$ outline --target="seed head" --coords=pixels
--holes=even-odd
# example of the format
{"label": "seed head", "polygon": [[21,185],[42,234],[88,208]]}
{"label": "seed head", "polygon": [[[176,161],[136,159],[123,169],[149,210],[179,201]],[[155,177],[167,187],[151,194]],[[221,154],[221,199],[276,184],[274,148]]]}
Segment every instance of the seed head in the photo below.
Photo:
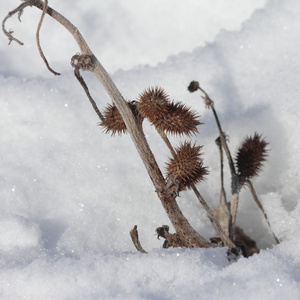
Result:
{"label": "seed head", "polygon": [[[113,104],[108,104],[103,113],[105,120],[98,125],[102,126],[104,129],[105,133],[110,133],[113,137],[116,133],[119,135],[126,133],[127,129],[122,117],[119,111],[115,105]],[[135,117],[138,122],[142,122],[143,118],[139,114],[134,101],[127,101],[127,103],[129,107],[132,111]]]}
{"label": "seed head", "polygon": [[202,148],[202,146],[193,145],[189,142],[185,141],[185,142],[175,149],[175,153],[172,158],[170,158],[166,165],[167,176],[174,179],[179,181],[179,191],[192,187],[192,185],[204,180],[204,176],[208,174],[206,167],[203,167],[203,162],[200,151]]}
{"label": "seed head", "polygon": [[199,82],[195,81],[192,81],[188,87],[189,92],[192,92],[190,93],[197,91],[199,88],[200,87]]}
{"label": "seed head", "polygon": [[263,166],[263,162],[266,161],[267,153],[268,150],[266,148],[268,144],[259,134],[255,133],[253,137],[246,137],[243,143],[238,149],[235,160],[236,160],[236,164],[238,171],[243,179],[249,179],[253,177],[253,176],[257,176]]}
{"label": "seed head", "polygon": [[155,120],[157,118],[163,115],[167,110],[167,106],[169,103],[169,97],[165,91],[165,90],[159,87],[151,87],[145,90],[139,95],[137,104],[138,106],[139,111],[142,116],[148,118],[151,122]]}
{"label": "seed head", "polygon": [[151,122],[158,130],[161,130],[167,133],[182,135],[183,134],[190,135],[198,133],[197,126],[203,124],[199,120],[200,116],[194,111],[189,108],[185,105],[180,102],[171,102],[167,107],[167,111],[161,116],[157,118]]}

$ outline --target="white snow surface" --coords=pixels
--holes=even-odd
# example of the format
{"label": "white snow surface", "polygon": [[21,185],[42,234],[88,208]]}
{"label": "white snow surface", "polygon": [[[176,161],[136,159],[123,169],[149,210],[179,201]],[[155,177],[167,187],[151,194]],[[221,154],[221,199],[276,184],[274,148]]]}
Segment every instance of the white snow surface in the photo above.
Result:
{"label": "white snow surface", "polygon": [[[254,180],[254,185],[266,211],[273,229],[282,242],[276,246],[263,217],[246,189],[241,192],[237,222],[257,243],[261,250],[259,254],[233,262],[226,260],[226,248],[196,249],[162,249],[163,241],[156,238],[155,229],[165,223],[173,230],[129,135],[110,137],[98,126],[99,122],[69,64],[70,57],[79,50],[65,31],[47,17],[41,36],[42,45],[52,67],[63,74],[55,78],[46,70],[35,47],[34,35],[40,12],[31,7],[25,11],[20,25],[15,17],[8,21],[16,36],[26,42],[22,48],[14,42],[8,47],[6,37],[1,36],[0,113],[0,299],[300,299],[300,236],[299,175],[300,123],[299,119],[300,45],[300,2],[296,0],[242,1],[200,1],[87,1],[53,1],[49,4],[66,15],[81,30],[96,55],[107,69],[125,98],[134,100],[143,89],[157,85],[165,88],[171,98],[185,103],[201,113],[202,124],[193,140],[204,146],[204,162],[210,171],[206,181],[197,186],[212,208],[217,205],[219,197],[219,156],[214,140],[219,135],[211,111],[205,109],[199,93],[188,93],[187,88],[191,80],[198,80],[214,101],[224,129],[230,138],[230,149],[235,152],[243,138],[257,132],[262,134],[269,143],[269,156],[260,176]],[[216,234],[200,204],[191,192],[183,192],[178,202],[184,214],[197,231],[208,239]],[[162,169],[170,153],[153,128],[146,123],[145,130],[150,145]],[[83,73],[92,95],[102,109],[110,100],[104,89],[90,73]],[[148,254],[136,252],[128,232],[136,223],[138,227],[141,242]],[[0,3],[2,18],[20,2]],[[230,180],[226,169],[228,195],[230,191]],[[183,138],[172,138],[172,142],[177,145]]]}

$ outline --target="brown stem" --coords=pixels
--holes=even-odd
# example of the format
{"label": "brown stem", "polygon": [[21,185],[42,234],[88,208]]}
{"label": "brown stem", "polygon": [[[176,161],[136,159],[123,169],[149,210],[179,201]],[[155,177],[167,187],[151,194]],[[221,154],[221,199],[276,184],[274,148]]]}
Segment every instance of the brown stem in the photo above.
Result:
{"label": "brown stem", "polygon": [[205,96],[204,97],[202,96],[203,100],[204,99],[206,106],[207,107],[211,108],[212,111],[216,121],[219,132],[220,137],[222,145],[222,146],[224,149],[228,160],[231,173],[232,176],[236,175],[235,167],[234,164],[229,148],[227,144],[226,138],[222,129],[221,124],[218,117],[217,113],[214,106],[214,102],[204,90],[200,87],[199,86],[199,90],[204,93]]}
{"label": "brown stem", "polygon": [[226,200],[226,194],[224,186],[224,163],[223,150],[221,142],[221,137],[219,137],[216,139],[216,143],[218,147],[220,156],[220,175],[221,185],[220,200],[220,204],[228,206],[228,204]]}
{"label": "brown stem", "polygon": [[79,67],[74,69],[74,74],[77,79],[83,88],[90,102],[91,103],[94,110],[102,122],[106,121],[104,117],[98,108],[97,104],[96,103],[93,99],[85,82],[80,73]]}
{"label": "brown stem", "polygon": [[224,163],[223,153],[223,149],[221,143],[221,139],[219,136],[216,140],[216,143],[219,149],[220,157],[220,172],[221,184],[220,197],[220,201],[218,205],[216,207],[213,212],[220,224],[227,236],[228,234],[229,236],[229,228],[228,230],[229,222],[229,213],[230,215],[229,208],[229,204],[226,199],[226,195],[224,185],[224,166],[223,161]]}
{"label": "brown stem", "polygon": [[253,198],[258,206],[259,208],[262,212],[271,231],[274,238],[277,244],[281,243],[273,231],[271,227],[271,225],[269,221],[266,213],[262,205],[257,196],[256,192],[252,183],[250,180],[246,180],[248,181],[246,182],[249,188]]}
{"label": "brown stem", "polygon": [[229,235],[232,240],[235,241],[235,230],[237,213],[238,207],[239,195],[240,194],[236,193],[232,195],[231,200],[230,210],[229,221]]}
{"label": "brown stem", "polygon": [[50,66],[42,50],[40,42],[40,31],[44,18],[45,15],[47,10],[48,4],[48,0],[45,0],[44,5],[44,6],[40,20],[37,28],[36,37],[37,46],[39,51],[40,55],[42,58],[45,64],[49,71],[55,75],[61,75],[61,74],[53,70]]}
{"label": "brown stem", "polygon": [[231,200],[230,204],[231,206],[229,220],[229,235],[234,241],[235,234],[234,232],[235,228],[235,224],[237,212],[239,196],[238,197],[240,187],[239,178],[236,172],[234,163],[227,143],[225,135],[223,131],[216,111],[214,106],[214,102],[204,90],[199,86],[198,89],[206,95],[203,97],[206,107],[210,107],[212,111],[216,121],[220,136],[221,142],[222,147],[223,147],[227,157],[231,174]]}
{"label": "brown stem", "polygon": [[130,235],[133,243],[137,250],[142,253],[147,253],[143,248],[140,243],[138,233],[137,226],[136,224],[132,230],[130,230]]}

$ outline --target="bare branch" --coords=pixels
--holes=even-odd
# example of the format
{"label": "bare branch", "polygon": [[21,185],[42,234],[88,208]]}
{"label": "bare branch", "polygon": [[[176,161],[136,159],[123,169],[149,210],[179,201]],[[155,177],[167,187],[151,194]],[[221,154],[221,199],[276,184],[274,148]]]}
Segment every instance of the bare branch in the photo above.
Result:
{"label": "bare branch", "polygon": [[15,14],[18,13],[18,18],[21,23],[21,19],[20,19],[24,9],[25,8],[28,6],[32,6],[32,5],[34,1],[26,1],[17,7],[17,8],[10,12],[8,14],[4,19],[2,22],[2,29],[5,35],[8,37],[9,41],[9,46],[13,40],[14,41],[18,43],[20,45],[24,45],[24,43],[17,39],[12,36],[14,35],[11,35],[15,32],[11,30],[7,31],[5,27],[5,24],[7,20]]}

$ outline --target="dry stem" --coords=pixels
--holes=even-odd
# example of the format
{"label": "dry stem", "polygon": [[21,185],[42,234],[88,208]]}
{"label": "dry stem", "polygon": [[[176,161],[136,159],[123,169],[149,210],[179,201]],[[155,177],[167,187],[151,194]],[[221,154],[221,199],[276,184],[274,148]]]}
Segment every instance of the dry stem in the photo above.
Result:
{"label": "dry stem", "polygon": [[269,221],[266,213],[262,205],[257,196],[256,192],[252,183],[250,180],[246,180],[248,181],[246,182],[249,188],[253,198],[258,206],[259,208],[262,212],[271,231],[274,238],[277,244],[281,243],[273,231],[271,227],[271,225]]}
{"label": "dry stem", "polygon": [[234,240],[234,234],[237,212],[239,197],[239,193],[240,187],[239,178],[236,172],[235,167],[229,148],[227,144],[226,137],[223,131],[216,111],[214,107],[214,102],[204,90],[199,86],[198,89],[203,92],[205,96],[200,96],[204,99],[206,107],[211,109],[214,115],[218,128],[220,136],[221,141],[221,145],[225,151],[228,161],[231,174],[231,196],[229,222],[228,229],[230,238]]}
{"label": "dry stem", "polygon": [[137,226],[136,224],[132,230],[130,230],[130,235],[133,243],[138,251],[142,253],[147,253],[143,248],[140,243],[138,233]]}
{"label": "dry stem", "polygon": [[37,46],[39,51],[40,55],[41,56],[49,71],[55,75],[59,75],[61,74],[57,72],[52,69],[49,64],[43,52],[40,44],[40,40],[39,36],[40,31],[44,18],[45,15],[48,7],[48,0],[45,0],[44,5],[44,6],[40,20],[37,28],[36,37]]}

